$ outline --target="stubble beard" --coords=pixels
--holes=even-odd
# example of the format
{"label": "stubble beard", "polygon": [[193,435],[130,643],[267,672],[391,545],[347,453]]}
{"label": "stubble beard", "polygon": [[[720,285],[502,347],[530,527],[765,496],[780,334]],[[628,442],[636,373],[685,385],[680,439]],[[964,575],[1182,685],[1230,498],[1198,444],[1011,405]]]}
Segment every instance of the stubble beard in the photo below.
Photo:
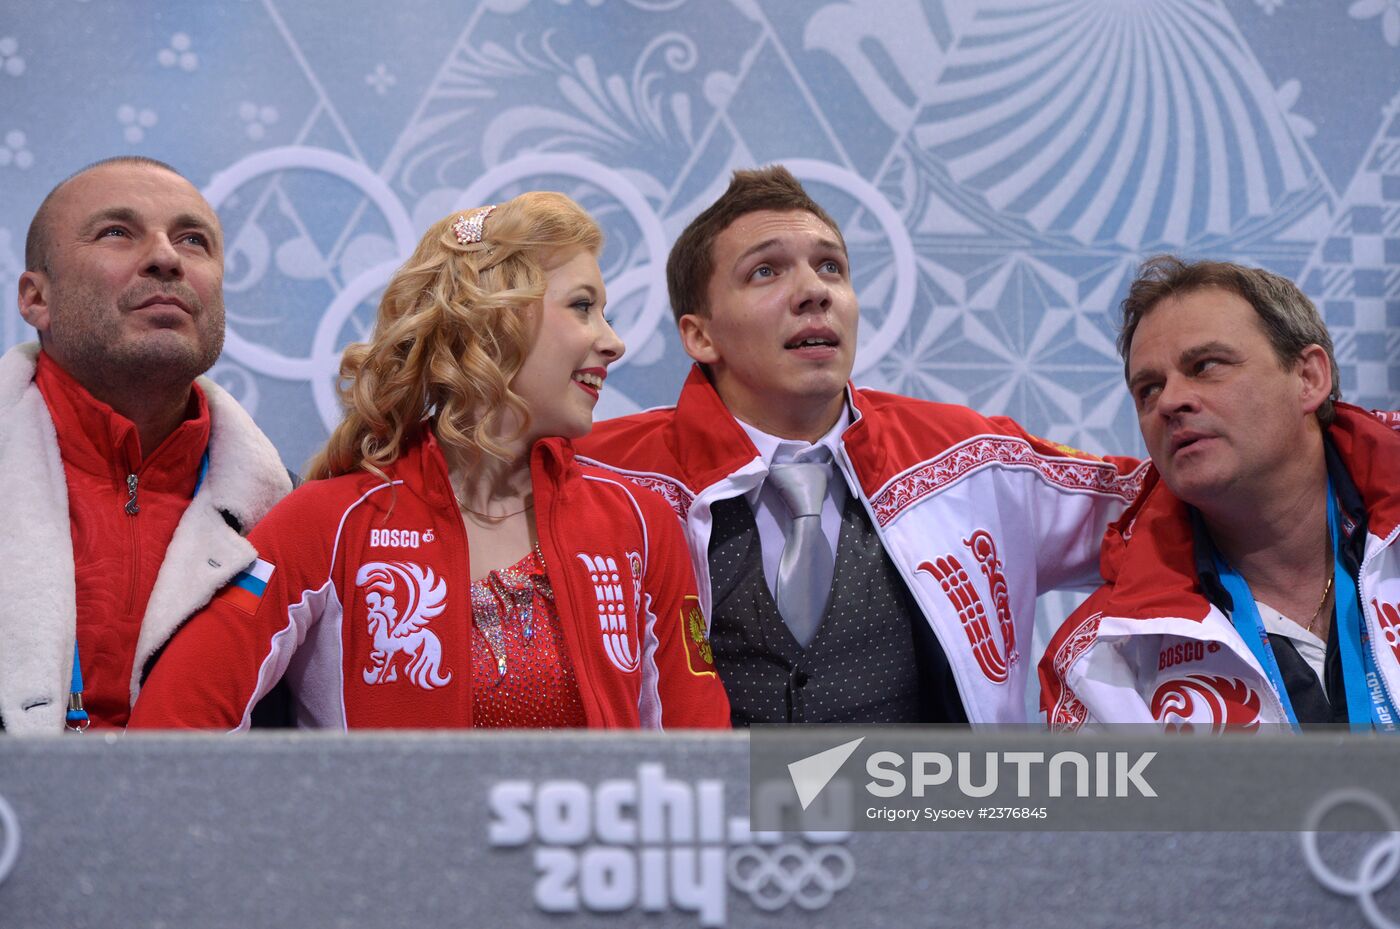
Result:
{"label": "stubble beard", "polygon": [[[224,339],[224,309],[221,292],[205,303],[185,284],[168,282],[155,286],[135,287],[114,298],[93,288],[55,289],[55,305],[65,308],[52,316],[46,350],[85,386],[117,391],[145,388],[154,391],[188,388],[195,378],[209,370],[221,355]],[[127,333],[123,322],[127,312],[158,292],[176,296],[190,306],[197,335],[194,340],[174,330],[157,328]],[[114,342],[113,328],[125,334]]]}

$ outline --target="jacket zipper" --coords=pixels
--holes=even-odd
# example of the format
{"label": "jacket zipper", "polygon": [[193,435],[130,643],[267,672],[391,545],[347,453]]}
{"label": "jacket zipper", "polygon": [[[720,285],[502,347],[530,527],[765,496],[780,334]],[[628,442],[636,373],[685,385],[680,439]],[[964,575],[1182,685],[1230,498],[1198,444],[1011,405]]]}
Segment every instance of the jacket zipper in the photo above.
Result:
{"label": "jacket zipper", "polygon": [[[569,615],[578,616],[577,604],[567,576],[562,577],[562,584],[555,581],[563,572],[552,542],[559,537],[556,531],[559,508],[555,503],[556,497],[555,488],[551,488],[548,494],[549,505],[545,514],[536,509],[536,525],[541,551],[548,545],[550,552],[545,561],[546,574],[555,593],[556,605],[562,623],[565,612],[560,606],[562,599],[568,598]],[[574,662],[576,679],[580,685],[581,697],[585,680],[594,705],[598,709],[599,723],[602,728],[612,728],[617,724],[611,717],[611,708],[591,668],[587,668],[581,653]],[[644,647],[641,631],[641,615],[632,620],[638,634],[639,654]],[[535,477],[532,451],[531,472],[532,487]],[[542,525],[548,529],[548,535],[542,530]],[[639,665],[638,682],[642,678]],[[658,719],[658,729],[664,728]],[[583,627],[590,628],[584,622]]]}
{"label": "jacket zipper", "polygon": [[128,496],[123,508],[128,517],[128,523],[130,539],[131,563],[128,570],[130,581],[126,600],[128,614],[132,610],[137,593],[141,561],[139,547],[140,536],[136,518],[140,511],[138,500],[138,487],[139,481],[137,473],[133,470],[126,475],[126,485]]}
{"label": "jacket zipper", "polygon": [[[1365,627],[1367,645],[1372,664],[1375,669],[1378,682],[1394,707],[1394,697],[1383,673],[1376,649],[1374,630],[1379,627],[1379,620],[1372,624],[1373,617],[1369,602],[1361,588],[1367,575],[1367,569],[1372,558],[1364,558],[1358,569],[1357,584],[1363,623]],[[1400,526],[1396,526],[1377,552],[1383,552],[1400,538]]]}

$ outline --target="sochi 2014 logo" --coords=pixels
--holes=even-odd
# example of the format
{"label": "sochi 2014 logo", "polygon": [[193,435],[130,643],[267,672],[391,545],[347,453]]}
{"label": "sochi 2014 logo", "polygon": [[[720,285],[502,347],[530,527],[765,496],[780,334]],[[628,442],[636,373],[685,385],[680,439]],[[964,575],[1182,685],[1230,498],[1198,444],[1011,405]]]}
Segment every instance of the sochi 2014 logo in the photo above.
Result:
{"label": "sochi 2014 logo", "polygon": [[718,927],[726,924],[729,888],[743,894],[760,910],[775,913],[791,907],[809,912],[826,907],[854,878],[854,859],[844,844],[849,832],[770,834],[750,832],[747,816],[725,817],[723,780],[671,780],[660,763],[638,764],[635,779],[605,780],[593,785],[574,780],[499,781],[489,793],[489,842],[499,848],[531,847],[535,876],[533,899],[540,910],[551,913],[680,910],[697,914],[701,926]]}

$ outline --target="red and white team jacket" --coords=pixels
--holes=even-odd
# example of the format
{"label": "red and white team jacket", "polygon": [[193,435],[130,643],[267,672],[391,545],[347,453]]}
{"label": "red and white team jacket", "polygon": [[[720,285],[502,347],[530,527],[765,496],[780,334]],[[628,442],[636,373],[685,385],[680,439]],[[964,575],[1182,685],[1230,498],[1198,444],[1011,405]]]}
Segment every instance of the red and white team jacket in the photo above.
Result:
{"label": "red and white team jacket", "polygon": [[[11,735],[54,735],[64,733],[77,627],[76,567],[67,488],[53,417],[34,381],[39,345],[31,343],[14,347],[0,358],[0,469],[11,485],[4,512],[12,531],[0,534],[0,689],[0,729]],[[197,379],[211,411],[208,475],[184,511],[165,552],[140,625],[129,682],[130,700],[136,701],[141,670],[190,613],[207,603],[256,553],[243,534],[290,491],[290,481],[276,450],[234,398],[205,377]],[[113,583],[130,584],[124,575]]]}
{"label": "red and white team jacket", "polygon": [[[1144,468],[1131,459],[1105,460],[1031,436],[1008,418],[983,416],[969,409],[850,387],[847,396],[853,420],[841,437],[840,467],[859,492],[878,535],[948,656],[967,715],[972,723],[1027,722],[1025,697],[1036,597],[1046,590],[1095,584],[1098,547],[1104,528],[1137,496]],[[704,613],[709,616],[711,599],[708,551],[713,503],[746,493],[766,479],[766,465],[699,367],[691,372],[676,406],[599,423],[578,445],[580,457],[618,472],[664,496],[685,524]]]}
{"label": "red and white team jacket", "polygon": [[[430,432],[387,469],[389,482],[362,473],[306,483],[271,512],[251,535],[259,560],[175,635],[142,688],[130,725],[137,728],[246,728],[254,705],[285,673],[295,695],[300,725],[327,729],[469,727],[472,719],[471,616],[467,541],[441,452]],[[535,444],[531,464],[540,545],[590,727],[728,728],[730,708],[711,661],[706,628],[681,534],[664,502],[613,475],[577,464],[567,441],[552,439]]]}
{"label": "red and white team jacket", "polygon": [[[1099,723],[1149,723],[1169,729],[1256,729],[1262,724],[1288,724],[1283,707],[1266,676],[1228,617],[1202,594],[1196,573],[1193,536],[1187,507],[1167,489],[1153,468],[1138,503],[1110,529],[1103,543],[1102,574],[1106,581],[1057,631],[1039,666],[1043,707],[1052,728],[1072,730]],[[1384,684],[1391,694],[1400,694],[1400,545],[1400,414],[1374,413],[1338,403],[1338,416],[1328,434],[1363,502],[1367,517],[1367,535],[1358,579],[1362,613]]]}

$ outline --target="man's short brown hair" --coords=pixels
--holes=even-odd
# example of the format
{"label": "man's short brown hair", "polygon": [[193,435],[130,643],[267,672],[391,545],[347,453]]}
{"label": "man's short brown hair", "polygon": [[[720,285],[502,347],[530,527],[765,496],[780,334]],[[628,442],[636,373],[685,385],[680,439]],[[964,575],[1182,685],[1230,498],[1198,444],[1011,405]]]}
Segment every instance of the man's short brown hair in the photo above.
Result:
{"label": "man's short brown hair", "polygon": [[1287,368],[1298,362],[1307,346],[1315,344],[1324,348],[1329,362],[1332,384],[1329,395],[1316,412],[1319,423],[1326,428],[1335,418],[1334,402],[1341,399],[1340,379],[1332,342],[1326,326],[1312,301],[1290,280],[1262,269],[1249,268],[1229,262],[1211,261],[1186,262],[1172,255],[1160,255],[1145,260],[1121,305],[1122,321],[1117,346],[1125,366],[1125,377],[1129,376],[1128,365],[1133,336],[1142,319],[1163,300],[1184,295],[1204,288],[1218,288],[1237,295],[1252,306],[1281,365]]}
{"label": "man's short brown hair", "polygon": [[680,235],[670,252],[667,264],[667,286],[672,310],[676,321],[686,315],[708,316],[710,311],[707,302],[709,284],[713,270],[713,247],[715,239],[736,220],[747,214],[760,211],[805,211],[811,213],[831,228],[845,251],[845,243],[838,225],[818,203],[810,197],[792,174],[782,165],[772,165],[758,170],[736,170],[725,193],[692,221]]}

